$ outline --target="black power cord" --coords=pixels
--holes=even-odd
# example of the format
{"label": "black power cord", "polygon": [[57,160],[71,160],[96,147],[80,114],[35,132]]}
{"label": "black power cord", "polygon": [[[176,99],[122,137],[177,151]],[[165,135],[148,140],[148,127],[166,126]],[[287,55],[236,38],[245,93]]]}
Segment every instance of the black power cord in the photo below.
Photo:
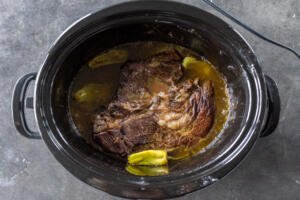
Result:
{"label": "black power cord", "polygon": [[245,29],[263,40],[264,40],[272,44],[282,48],[289,51],[295,55],[296,55],[299,60],[300,58],[300,54],[293,49],[285,45],[271,39],[259,33],[247,25],[231,15],[225,11],[221,8],[219,7],[210,0],[201,0],[203,1],[207,4],[214,8],[217,11],[223,15],[236,23]]}

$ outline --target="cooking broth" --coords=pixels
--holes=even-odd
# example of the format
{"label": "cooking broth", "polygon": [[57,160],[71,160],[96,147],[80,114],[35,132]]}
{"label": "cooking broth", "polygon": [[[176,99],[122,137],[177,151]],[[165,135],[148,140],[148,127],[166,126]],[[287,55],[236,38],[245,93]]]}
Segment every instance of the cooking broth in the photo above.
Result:
{"label": "cooking broth", "polygon": [[[96,148],[101,149],[100,146],[94,143],[92,137],[92,117],[97,113],[105,109],[109,102],[115,98],[119,83],[121,68],[124,63],[122,59],[126,55],[126,59],[132,61],[144,59],[148,57],[171,49],[175,49],[181,53],[184,57],[191,56],[196,58],[205,62],[204,67],[208,70],[201,70],[201,68],[196,66],[185,71],[183,79],[198,78],[203,81],[205,80],[209,80],[213,81],[215,97],[215,110],[214,123],[206,137],[200,138],[198,143],[190,148],[182,147],[168,150],[169,159],[181,159],[194,154],[200,151],[213,141],[216,136],[221,132],[226,123],[229,111],[229,98],[225,80],[223,77],[210,62],[196,53],[188,49],[177,45],[158,42],[138,42],[120,45],[96,56],[99,58],[106,56],[107,58],[107,52],[114,52],[111,50],[116,50],[113,54],[115,60],[103,60],[101,62],[105,64],[99,67],[99,62],[93,58],[81,68],[73,80],[72,87],[70,88],[69,109],[72,119],[80,134],[85,140]],[[91,100],[85,101],[77,101],[82,97],[87,97],[84,91],[93,88],[101,88],[95,93],[102,98],[88,97]]]}

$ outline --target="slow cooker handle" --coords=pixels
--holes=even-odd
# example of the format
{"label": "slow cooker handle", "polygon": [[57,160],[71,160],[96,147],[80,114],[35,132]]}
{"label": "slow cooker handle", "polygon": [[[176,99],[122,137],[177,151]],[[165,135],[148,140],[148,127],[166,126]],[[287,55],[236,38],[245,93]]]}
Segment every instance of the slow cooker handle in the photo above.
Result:
{"label": "slow cooker handle", "polygon": [[260,137],[265,137],[271,134],[276,128],[278,124],[279,120],[281,106],[280,105],[280,98],[278,89],[276,84],[274,80],[270,77],[266,75],[265,76],[266,84],[267,88],[268,102],[268,113],[265,126],[264,127],[260,135]]}
{"label": "slow cooker handle", "polygon": [[29,129],[25,117],[25,109],[28,108],[33,108],[33,98],[31,97],[27,97],[26,99],[26,92],[28,88],[29,83],[34,80],[36,79],[37,73],[30,73],[23,76],[19,79],[18,80],[14,88],[13,94],[12,105],[12,111],[14,124],[19,133],[24,136],[28,138],[39,139],[41,138],[40,134]]}

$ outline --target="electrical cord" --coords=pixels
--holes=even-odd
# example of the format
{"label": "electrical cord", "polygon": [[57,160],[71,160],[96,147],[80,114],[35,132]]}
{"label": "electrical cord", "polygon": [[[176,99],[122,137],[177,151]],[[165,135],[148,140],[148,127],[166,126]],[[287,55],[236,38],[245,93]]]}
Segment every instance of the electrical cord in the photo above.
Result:
{"label": "electrical cord", "polygon": [[217,11],[223,15],[239,25],[245,29],[263,40],[264,40],[272,44],[282,48],[292,53],[297,56],[298,59],[300,59],[300,54],[293,49],[287,46],[269,38],[256,31],[250,27],[233,16],[228,13],[224,10],[215,4],[210,0],[201,0],[203,1],[207,4],[212,7]]}

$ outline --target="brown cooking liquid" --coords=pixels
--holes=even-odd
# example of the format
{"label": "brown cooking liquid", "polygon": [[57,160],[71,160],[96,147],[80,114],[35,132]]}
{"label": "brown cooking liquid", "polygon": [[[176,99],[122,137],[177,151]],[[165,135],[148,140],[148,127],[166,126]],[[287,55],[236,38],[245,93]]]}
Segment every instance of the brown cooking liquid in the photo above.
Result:
{"label": "brown cooking liquid", "polygon": [[[140,60],[166,50],[171,49],[175,49],[185,56],[191,56],[203,59],[206,63],[205,67],[209,70],[209,74],[205,73],[205,70],[200,70],[200,68],[194,67],[185,71],[184,78],[188,79],[197,77],[201,80],[210,80],[214,83],[215,99],[215,105],[216,109],[215,114],[214,124],[209,133],[206,137],[199,140],[199,143],[192,147],[186,148],[181,147],[169,151],[169,159],[181,159],[192,155],[200,151],[213,141],[216,136],[222,131],[226,123],[229,111],[229,97],[225,79],[223,77],[216,69],[213,65],[206,60],[202,58],[194,52],[186,48],[177,45],[158,42],[137,42],[135,43],[130,43],[121,45],[114,48],[115,49],[121,49],[128,52],[128,60]],[[73,81],[71,89],[70,87],[69,110],[75,125],[79,131],[80,135],[90,144],[99,149],[101,149],[92,141],[92,124],[91,120],[94,114],[106,108],[103,102],[98,101],[86,103],[83,102],[79,103],[74,99],[73,94],[87,84],[104,84],[109,85],[107,95],[106,93],[104,102],[110,102],[114,97],[118,87],[118,82],[120,74],[120,69],[123,64],[111,64],[113,65],[103,66],[93,69],[89,68],[88,65],[84,65],[79,71]]]}

